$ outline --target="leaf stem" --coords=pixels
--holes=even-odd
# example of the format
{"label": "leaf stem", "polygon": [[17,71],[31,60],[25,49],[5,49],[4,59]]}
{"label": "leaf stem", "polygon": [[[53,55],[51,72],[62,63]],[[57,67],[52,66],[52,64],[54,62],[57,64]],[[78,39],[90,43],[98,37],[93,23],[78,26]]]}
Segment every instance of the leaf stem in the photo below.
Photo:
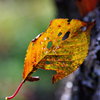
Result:
{"label": "leaf stem", "polygon": [[21,82],[16,90],[12,96],[5,97],[5,100],[13,99],[17,94],[22,86],[25,82],[25,80],[21,80],[23,81]]}

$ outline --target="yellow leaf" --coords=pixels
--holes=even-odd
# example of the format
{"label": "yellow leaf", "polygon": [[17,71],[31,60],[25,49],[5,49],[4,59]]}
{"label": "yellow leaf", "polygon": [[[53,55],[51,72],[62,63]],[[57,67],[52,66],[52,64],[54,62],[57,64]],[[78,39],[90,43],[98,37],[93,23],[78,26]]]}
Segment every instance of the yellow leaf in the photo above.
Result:
{"label": "yellow leaf", "polygon": [[57,74],[53,76],[53,80],[52,78],[53,83],[67,76],[78,68],[83,62],[86,57],[88,52],[89,44],[90,31],[93,25],[93,24],[86,23],[76,19],[72,19],[69,23],[69,20],[67,19],[56,19],[52,21],[51,22],[47,30],[44,32],[40,34],[35,39],[30,42],[27,52],[24,64],[24,68],[23,77],[25,80],[31,81],[31,74],[39,68],[47,70],[52,70],[56,71]]}

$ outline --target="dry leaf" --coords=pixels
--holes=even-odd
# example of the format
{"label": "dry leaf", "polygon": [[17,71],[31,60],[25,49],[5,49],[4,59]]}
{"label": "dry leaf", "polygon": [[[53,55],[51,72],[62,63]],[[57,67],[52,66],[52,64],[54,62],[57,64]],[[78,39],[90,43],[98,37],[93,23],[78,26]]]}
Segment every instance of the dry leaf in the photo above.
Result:
{"label": "dry leaf", "polygon": [[89,43],[90,31],[94,23],[86,23],[79,20],[73,19],[69,22],[69,20],[67,19],[56,19],[52,21],[51,22],[47,30],[44,32],[38,35],[35,39],[30,42],[27,52],[25,60],[23,76],[23,79],[16,90],[13,94],[13,95],[5,97],[6,100],[13,99],[17,94],[22,86],[25,82],[26,81],[38,81],[39,79],[39,77],[31,77],[31,74],[40,68],[43,69],[48,70],[52,70],[56,71],[57,74],[53,76],[52,82],[54,83],[55,82],[67,76],[78,68],[79,65],[81,65],[87,55],[88,51]]}
{"label": "dry leaf", "polygon": [[53,80],[52,78],[53,83],[67,76],[74,71],[82,64],[84,60],[87,55],[89,46],[89,40],[91,27],[94,25],[90,24],[92,25],[89,24],[76,19],[72,19],[69,23],[69,20],[67,19],[56,19],[52,21],[51,22],[47,30],[44,32],[38,35],[35,39],[30,42],[27,52],[25,60],[24,67],[23,78],[26,80],[31,81],[35,79],[31,77],[31,74],[40,68],[42,69],[49,70],[53,70],[57,72],[57,74],[53,76]]}

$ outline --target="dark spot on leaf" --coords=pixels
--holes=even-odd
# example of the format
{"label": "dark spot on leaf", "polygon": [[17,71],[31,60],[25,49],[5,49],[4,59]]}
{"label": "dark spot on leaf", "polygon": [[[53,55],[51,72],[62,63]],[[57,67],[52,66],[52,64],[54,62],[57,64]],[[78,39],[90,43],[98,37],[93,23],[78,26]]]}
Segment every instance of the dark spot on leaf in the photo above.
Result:
{"label": "dark spot on leaf", "polygon": [[47,64],[50,64],[50,62],[48,61],[44,62]]}
{"label": "dark spot on leaf", "polygon": [[46,38],[49,40],[49,37]]}
{"label": "dark spot on leaf", "polygon": [[64,40],[68,38],[70,33],[69,31],[65,33],[65,34],[62,38],[62,40]]}
{"label": "dark spot on leaf", "polygon": [[68,19],[68,24],[70,24],[71,19]]}
{"label": "dark spot on leaf", "polygon": [[47,45],[47,48],[50,49],[51,48],[53,43],[51,42],[53,41],[49,41]]}
{"label": "dark spot on leaf", "polygon": [[61,31],[59,34],[58,32],[58,36],[61,36],[62,35]]}
{"label": "dark spot on leaf", "polygon": [[58,25],[58,27],[61,27],[61,25]]}
{"label": "dark spot on leaf", "polygon": [[83,31],[86,31],[88,29],[86,28],[88,27],[85,26],[81,27],[82,32]]}

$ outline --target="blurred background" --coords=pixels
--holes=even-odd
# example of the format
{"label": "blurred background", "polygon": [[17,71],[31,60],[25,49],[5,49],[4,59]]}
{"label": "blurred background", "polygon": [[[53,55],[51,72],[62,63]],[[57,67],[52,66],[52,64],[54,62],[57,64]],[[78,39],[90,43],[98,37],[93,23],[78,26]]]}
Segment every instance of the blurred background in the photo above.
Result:
{"label": "blurred background", "polygon": [[[24,60],[26,52],[28,46],[30,41],[34,38],[40,33],[44,31],[48,26],[50,21],[55,18],[56,12],[56,10],[55,5],[53,0],[0,0],[0,98],[11,95],[15,90],[22,79],[22,75],[23,69]],[[43,71],[39,70],[39,72],[35,74],[38,75],[42,78],[41,79],[39,82],[29,83],[31,82],[26,82],[26,83],[23,87],[18,95],[14,100],[41,100],[45,100],[47,99],[43,97],[48,97],[52,98],[53,92],[51,91],[54,91],[55,87],[51,82],[51,71]]]}
{"label": "blurred background", "polygon": [[[67,17],[71,19],[74,18],[78,18],[85,21],[89,21],[94,19],[94,15],[97,20],[97,16],[100,19],[97,15],[96,11],[98,10],[93,10],[98,6],[91,6],[92,9],[87,10],[82,12],[82,10],[79,6],[79,2],[83,1],[83,3],[86,3],[86,0],[5,0],[0,0],[0,100],[3,100],[5,96],[7,96],[12,95],[12,94],[15,90],[21,81],[22,80],[22,76],[24,60],[26,52],[28,46],[30,41],[34,38],[40,33],[44,31],[48,26],[51,20],[58,17],[62,18],[66,18]],[[94,76],[92,78],[92,76],[87,79],[93,78],[88,81],[84,81],[84,75],[85,70],[83,71],[84,67],[80,67],[83,68],[78,70],[77,71],[70,75],[69,76],[69,77],[62,80],[54,84],[51,83],[51,79],[54,72],[53,71],[49,71],[39,70],[35,73],[32,75],[39,75],[41,80],[36,82],[30,83],[32,82],[26,82],[18,94],[13,100],[100,100],[100,96],[99,95],[98,99],[88,98],[84,99],[80,98],[81,94],[80,90],[83,91],[82,93],[84,94],[84,90],[87,91],[89,90],[90,92],[89,96],[91,97],[95,92],[97,87],[93,87],[89,82],[91,82],[91,80],[95,83],[95,85],[99,86],[99,94],[100,92],[100,85],[97,85],[100,83],[100,79],[98,80],[94,80]],[[91,62],[88,71],[90,72],[94,75],[92,70],[92,73],[90,70],[94,68],[93,67],[93,65],[91,68]],[[94,4],[95,1],[100,1],[98,0],[89,0],[89,2],[94,2],[89,4]],[[81,86],[82,88],[84,84],[82,83],[86,83],[84,89],[83,87],[83,90],[79,88]],[[86,66],[88,60],[84,61],[87,62],[82,65],[82,66]],[[97,40],[97,37],[100,36],[100,35],[96,35],[94,40]],[[94,54],[98,53],[93,51],[91,55],[91,52],[89,57],[94,53]],[[94,47],[94,46],[97,41],[94,41],[92,47]],[[95,72],[98,73],[97,79],[100,75],[100,72]],[[81,7],[86,8],[81,2],[82,7],[81,5]],[[76,5],[76,1],[78,2],[78,7]],[[96,34],[100,34],[99,30]],[[93,29],[97,32],[98,27],[97,29]],[[90,11],[94,11],[90,13],[89,14]],[[81,79],[83,81],[80,83]],[[100,55],[100,52],[97,54]],[[77,77],[77,76],[81,76],[82,77]],[[94,57],[92,60],[94,61]],[[98,12],[99,15],[100,13],[100,12]],[[70,97],[73,96],[73,98]],[[74,85],[73,83],[74,80]]]}

